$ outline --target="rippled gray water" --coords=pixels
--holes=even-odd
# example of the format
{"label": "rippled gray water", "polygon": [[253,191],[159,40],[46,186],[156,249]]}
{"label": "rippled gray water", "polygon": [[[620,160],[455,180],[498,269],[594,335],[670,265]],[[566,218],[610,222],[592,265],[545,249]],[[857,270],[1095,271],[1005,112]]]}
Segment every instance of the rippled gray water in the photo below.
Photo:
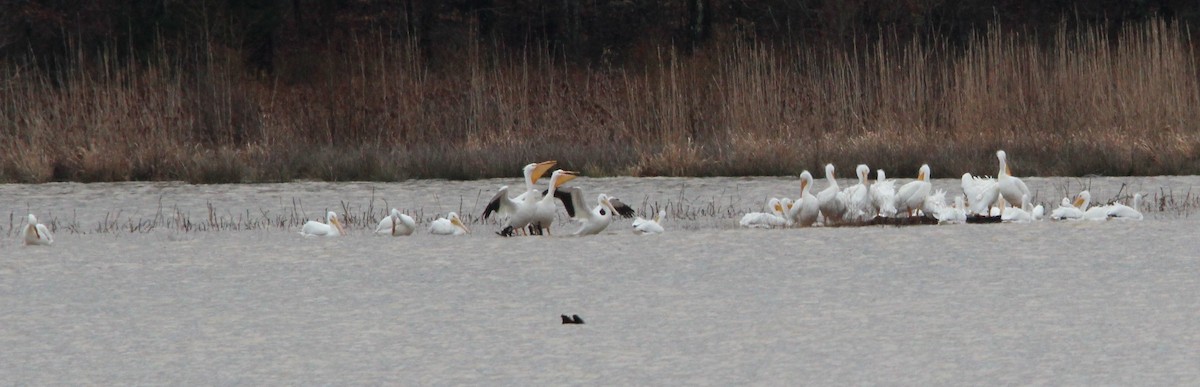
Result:
{"label": "rippled gray water", "polygon": [[[594,237],[499,238],[494,223],[474,223],[467,238],[435,237],[421,231],[407,238],[372,237],[359,223],[342,239],[304,239],[288,224],[293,217],[316,218],[327,208],[358,215],[362,224],[390,205],[427,219],[451,210],[477,215],[496,188],[516,179],[458,182],[248,184],[199,186],[171,183],[0,185],[0,210],[19,216],[32,212],[58,227],[55,247],[21,247],[7,224],[0,248],[0,378],[6,384],[724,384],[1186,384],[1200,378],[1200,263],[1197,259],[1199,225],[1189,201],[1198,177],[1025,178],[1041,203],[1051,203],[1087,184],[1098,202],[1131,192],[1169,195],[1173,202],[1148,200],[1146,221],[754,230],[735,228],[740,213],[759,209],[768,196],[796,196],[799,184],[789,178],[624,178],[575,180],[591,194],[608,191],[641,210],[668,205],[667,234],[647,238],[631,234],[628,221],[615,222],[608,233]],[[207,221],[210,207],[219,224],[252,230],[184,231],[177,220]],[[588,322],[580,326],[561,326],[559,314],[579,314]],[[936,185],[958,194],[956,179],[936,181]]]}

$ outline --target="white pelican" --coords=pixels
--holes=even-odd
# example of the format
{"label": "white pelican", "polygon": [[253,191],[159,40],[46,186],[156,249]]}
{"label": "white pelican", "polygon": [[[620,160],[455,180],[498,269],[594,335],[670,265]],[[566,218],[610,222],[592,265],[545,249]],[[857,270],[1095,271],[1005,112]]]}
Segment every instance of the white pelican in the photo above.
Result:
{"label": "white pelican", "polygon": [[638,217],[633,221],[632,225],[634,228],[634,233],[639,235],[650,234],[660,234],[664,232],[664,228],[660,224],[665,217],[665,210],[661,210],[651,219],[645,219]]}
{"label": "white pelican", "polygon": [[450,235],[457,236],[470,233],[470,231],[455,212],[450,212],[446,218],[439,218],[430,223],[429,230],[430,234],[437,235]]}
{"label": "white pelican", "polygon": [[974,177],[969,173],[963,173],[961,184],[964,192],[967,197],[967,202],[970,206],[969,213],[978,214],[986,216],[991,215],[991,207],[997,202],[1000,195],[996,179]]}
{"label": "white pelican", "polygon": [[1143,220],[1143,215],[1139,210],[1140,206],[1141,194],[1139,193],[1134,195],[1132,202],[1132,207],[1119,203],[1114,203],[1108,210],[1107,214],[1109,218],[1124,220]]}
{"label": "white pelican", "polygon": [[883,169],[877,169],[877,181],[870,186],[872,201],[881,216],[888,217],[896,216],[897,211],[895,201],[896,190],[895,190],[894,181],[887,180]]}
{"label": "white pelican", "polygon": [[833,164],[827,164],[825,167],[825,175],[829,184],[827,188],[821,191],[816,195],[819,206],[819,212],[825,219],[825,224],[831,224],[841,221],[846,211],[845,195],[839,188],[835,177]]}
{"label": "white pelican", "polygon": [[27,225],[23,228],[21,232],[25,245],[49,245],[53,244],[53,237],[48,228],[44,225],[39,223],[33,214],[29,214],[27,217]]}
{"label": "white pelican", "polygon": [[1003,222],[1018,223],[1028,223],[1034,221],[1033,211],[1029,202],[1029,197],[1027,194],[1021,196],[1021,207],[1014,207],[1006,209],[1001,212],[1001,219]]}
{"label": "white pelican", "polygon": [[784,197],[779,199],[781,205],[783,210],[784,215],[788,214],[793,208],[797,203],[790,198]]}
{"label": "white pelican", "polygon": [[[577,172],[569,171],[558,169],[553,172],[548,183],[548,189],[542,193],[542,197],[534,204],[536,205],[533,217],[531,218],[530,223],[536,230],[544,230],[548,236],[550,227],[553,223],[557,213],[557,205],[555,201],[559,197],[558,188],[562,184],[577,177]],[[573,215],[574,206],[568,206],[569,215]]]}
{"label": "white pelican", "polygon": [[410,235],[416,230],[416,224],[413,218],[405,214],[400,213],[396,208],[391,208],[389,216],[384,217],[379,223],[375,232],[377,234],[385,234],[393,236],[405,236]]}
{"label": "white pelican", "polygon": [[1078,194],[1073,201],[1065,198],[1058,208],[1051,212],[1051,218],[1055,220],[1075,220],[1082,219],[1084,215],[1084,210],[1090,202],[1090,193],[1085,190]]}
{"label": "white pelican", "polygon": [[896,192],[896,206],[897,210],[903,210],[907,211],[909,216],[913,215],[915,211],[921,210],[924,206],[924,202],[930,193],[932,188],[931,184],[928,180],[930,177],[930,169],[927,164],[923,164],[920,169],[916,180],[905,184]]}
{"label": "white pelican", "polygon": [[304,224],[300,233],[302,236],[309,237],[325,236],[326,237],[336,237],[345,233],[343,228],[335,212],[329,211],[326,216],[325,223],[310,220]]}
{"label": "white pelican", "polygon": [[537,190],[536,183],[547,170],[555,165],[556,161],[551,160],[538,163],[531,163],[524,166],[523,171],[525,190],[516,197],[508,197],[509,186],[502,186],[492,198],[484,209],[483,218],[488,219],[494,212],[507,217],[503,223],[504,232],[517,231],[523,232],[534,216],[536,211],[536,204],[542,197],[541,191]]}
{"label": "white pelican", "polygon": [[996,154],[999,161],[999,171],[997,175],[997,187],[1002,197],[1010,204],[1019,205],[1022,195],[1032,197],[1029,190],[1024,182],[1020,179],[1012,176],[1006,162],[1006,153],[1002,150],[998,150]]}
{"label": "white pelican", "polygon": [[779,198],[769,198],[767,205],[768,212],[751,212],[744,215],[739,222],[739,226],[750,228],[762,228],[785,227],[789,225],[789,220],[785,217],[788,212],[788,206],[787,208]]}
{"label": "white pelican", "polygon": [[927,196],[921,208],[922,213],[934,216],[943,208],[948,207],[946,200],[946,193],[943,189],[938,189],[933,193]]}
{"label": "white pelican", "polygon": [[868,181],[870,169],[867,165],[861,164],[856,167],[856,174],[859,180],[858,184],[853,185],[843,190],[846,206],[846,211],[845,216],[854,221],[866,221],[874,218],[878,212],[873,203]]}
{"label": "white pelican", "polygon": [[805,170],[800,174],[801,184],[801,196],[799,204],[795,205],[787,216],[792,223],[797,224],[802,227],[809,227],[816,223],[820,210],[819,200],[810,192],[813,184],[813,177],[809,171]]}
{"label": "white pelican", "polygon": [[937,210],[936,216],[940,224],[965,223],[967,212],[964,201],[963,196],[955,196],[955,204],[953,207],[949,206],[944,206]]}
{"label": "white pelican", "polygon": [[564,202],[564,206],[571,210],[570,212],[574,219],[582,221],[582,226],[572,235],[594,235],[604,230],[611,222],[614,213],[627,218],[633,217],[635,211],[617,199],[602,193],[597,196],[597,206],[589,210],[585,204],[583,192],[579,187],[569,187],[557,191],[556,195]]}

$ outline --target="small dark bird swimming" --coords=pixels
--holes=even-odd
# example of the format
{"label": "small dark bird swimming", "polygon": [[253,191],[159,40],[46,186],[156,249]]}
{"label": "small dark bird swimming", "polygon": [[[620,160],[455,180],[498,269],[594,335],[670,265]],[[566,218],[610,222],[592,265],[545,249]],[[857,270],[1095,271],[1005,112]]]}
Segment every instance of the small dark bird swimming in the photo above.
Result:
{"label": "small dark bird swimming", "polygon": [[574,315],[570,317],[566,315],[561,315],[562,324],[584,324],[584,322],[578,315]]}

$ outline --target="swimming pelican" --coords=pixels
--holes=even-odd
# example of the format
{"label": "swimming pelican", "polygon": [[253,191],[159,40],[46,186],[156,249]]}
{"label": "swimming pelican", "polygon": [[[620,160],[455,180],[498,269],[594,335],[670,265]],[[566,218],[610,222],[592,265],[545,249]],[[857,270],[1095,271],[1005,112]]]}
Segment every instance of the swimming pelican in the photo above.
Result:
{"label": "swimming pelican", "polygon": [[801,184],[801,197],[799,203],[791,211],[787,216],[793,224],[797,224],[801,227],[809,227],[816,223],[820,210],[819,200],[810,192],[813,184],[813,177],[809,171],[805,170],[800,174]]}
{"label": "swimming pelican", "polygon": [[1141,194],[1139,193],[1134,195],[1132,202],[1132,207],[1119,203],[1114,203],[1109,209],[1107,213],[1108,217],[1111,218],[1121,220],[1143,220],[1143,215],[1139,210],[1140,206]]}
{"label": "swimming pelican", "polygon": [[1000,194],[996,179],[975,177],[968,173],[963,173],[961,184],[964,192],[967,197],[967,202],[970,206],[969,213],[987,216],[991,215],[991,208],[998,201]]}
{"label": "swimming pelican", "polygon": [[930,179],[930,169],[927,164],[923,164],[920,169],[916,180],[905,184],[896,192],[896,206],[897,210],[906,210],[909,216],[913,216],[915,211],[921,210],[924,206],[924,202],[930,193],[932,186],[928,179]]}
{"label": "swimming pelican", "polygon": [[788,213],[788,209],[779,198],[769,198],[767,205],[768,212],[751,212],[744,215],[739,222],[739,226],[750,228],[763,228],[784,227],[788,226],[790,222],[784,215]]}
{"label": "swimming pelican", "polygon": [[1026,194],[1021,196],[1021,207],[1014,207],[1006,209],[1001,212],[1001,219],[1003,222],[1018,223],[1028,223],[1033,221],[1034,219],[1029,201],[1029,196]]}
{"label": "swimming pelican", "polygon": [[1045,211],[1042,204],[1039,204],[1033,207],[1032,216],[1034,221],[1040,221],[1043,219]]}
{"label": "swimming pelican", "polygon": [[1084,211],[1090,202],[1090,194],[1086,189],[1077,195],[1073,201],[1065,198],[1058,208],[1051,212],[1051,218],[1055,220],[1075,220],[1082,219],[1084,215]]}
{"label": "swimming pelican", "polygon": [[829,184],[827,188],[821,191],[816,195],[819,206],[819,212],[825,219],[825,223],[832,224],[841,221],[846,211],[845,195],[839,188],[834,173],[834,164],[827,164],[825,167],[825,175]]}
{"label": "swimming pelican", "polygon": [[33,214],[29,214],[27,217],[27,225],[23,228],[21,232],[25,245],[49,245],[53,244],[53,237],[48,228],[44,225],[39,223]]}
{"label": "swimming pelican", "polygon": [[450,212],[446,218],[439,218],[430,223],[429,230],[430,234],[437,235],[450,235],[457,236],[471,233],[470,231],[455,212]]}
{"label": "swimming pelican", "polygon": [[996,154],[999,161],[999,171],[997,175],[997,187],[1001,195],[1007,202],[1015,205],[1019,205],[1022,195],[1031,196],[1030,192],[1025,183],[1020,179],[1012,176],[1006,162],[1006,153],[1002,150],[998,150]]}
{"label": "swimming pelican", "polygon": [[[557,214],[557,205],[555,201],[559,197],[558,188],[563,184],[577,177],[577,172],[569,171],[558,169],[553,172],[548,183],[548,189],[542,193],[542,197],[536,203],[534,214],[530,221],[530,225],[539,231],[544,230],[547,235],[549,235],[549,230]],[[574,206],[567,206],[569,215],[573,216],[574,210]]]}
{"label": "swimming pelican", "polygon": [[967,210],[962,196],[955,196],[955,206],[943,206],[935,212],[939,224],[944,224],[965,223],[966,221]]}
{"label": "swimming pelican", "polygon": [[325,236],[326,237],[336,237],[345,233],[336,213],[329,211],[326,216],[325,223],[310,220],[304,224],[300,233],[302,236],[309,237]]}
{"label": "swimming pelican", "polygon": [[411,235],[416,228],[416,224],[413,218],[405,214],[400,213],[396,208],[391,208],[389,216],[384,217],[379,223],[375,232],[377,234],[387,234],[393,236],[404,236]]}
{"label": "swimming pelican", "polygon": [[488,219],[494,212],[507,217],[503,223],[503,229],[523,232],[534,216],[536,211],[536,203],[542,198],[541,191],[537,190],[536,183],[547,170],[555,165],[556,161],[551,160],[538,163],[530,163],[522,168],[525,185],[525,191],[515,197],[508,197],[509,186],[502,186],[492,198],[484,209],[483,218]]}
{"label": "swimming pelican", "polygon": [[634,216],[634,210],[617,199],[602,193],[598,195],[597,200],[598,205],[589,210],[584,203],[582,190],[577,187],[568,187],[557,192],[567,208],[573,208],[574,218],[583,222],[582,226],[572,235],[594,235],[604,230],[611,222],[614,213],[627,218]]}
{"label": "swimming pelican", "polygon": [[856,167],[856,174],[859,179],[858,184],[853,185],[843,190],[846,206],[846,211],[845,216],[854,221],[866,221],[874,218],[878,212],[873,203],[869,186],[869,176],[870,169],[866,164],[861,164]]}
{"label": "swimming pelican", "polygon": [[634,233],[639,235],[652,234],[660,234],[664,232],[664,228],[660,225],[665,216],[665,210],[661,210],[651,219],[644,219],[640,217],[637,218],[633,221]]}
{"label": "swimming pelican", "polygon": [[897,212],[895,201],[896,192],[893,180],[887,180],[883,169],[877,169],[877,181],[870,186],[872,201],[880,216],[889,217],[895,216]]}

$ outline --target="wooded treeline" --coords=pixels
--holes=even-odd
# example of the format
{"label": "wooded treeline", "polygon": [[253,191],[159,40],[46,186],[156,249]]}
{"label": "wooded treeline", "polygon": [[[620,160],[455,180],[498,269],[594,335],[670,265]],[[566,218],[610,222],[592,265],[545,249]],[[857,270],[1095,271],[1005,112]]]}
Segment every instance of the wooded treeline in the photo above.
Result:
{"label": "wooded treeline", "polygon": [[214,43],[241,54],[248,68],[269,73],[303,65],[298,59],[348,47],[353,40],[379,35],[392,40],[415,41],[430,66],[453,65],[474,41],[494,53],[550,50],[570,62],[604,66],[640,64],[658,48],[669,46],[690,51],[737,40],[780,45],[813,44],[860,45],[886,33],[904,41],[914,36],[930,36],[960,45],[991,24],[1043,36],[1062,26],[1103,26],[1114,34],[1124,25],[1157,17],[1192,25],[1200,18],[1200,2],[1185,0],[996,0],[678,0],[656,1],[630,0],[5,0],[0,3],[0,53],[8,60],[34,60],[49,69],[76,54],[80,46],[95,54],[105,49],[127,55],[157,56],[165,49],[174,56],[196,53]]}

